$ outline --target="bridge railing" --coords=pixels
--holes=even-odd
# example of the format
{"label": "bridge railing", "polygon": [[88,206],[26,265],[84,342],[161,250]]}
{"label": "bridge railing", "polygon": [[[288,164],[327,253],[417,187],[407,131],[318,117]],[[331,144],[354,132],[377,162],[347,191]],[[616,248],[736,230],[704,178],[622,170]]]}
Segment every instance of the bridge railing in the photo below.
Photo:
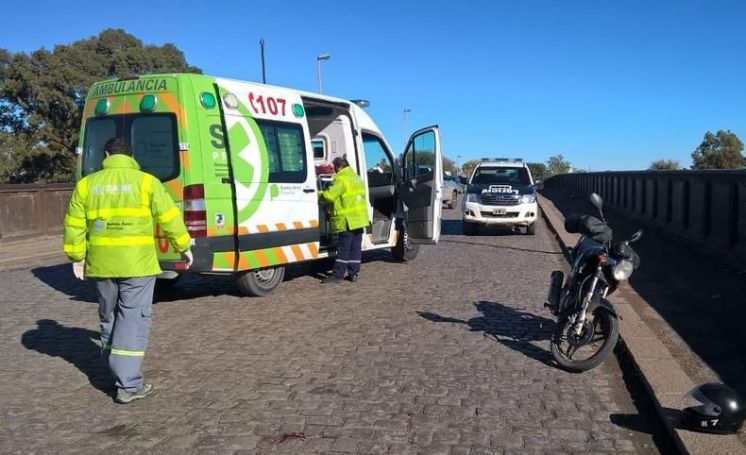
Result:
{"label": "bridge railing", "polygon": [[63,220],[74,185],[70,184],[16,185],[0,185],[0,241],[5,242],[32,238],[42,236],[59,234],[62,232]]}
{"label": "bridge railing", "polygon": [[584,194],[595,192],[602,196],[605,204],[623,213],[641,220],[687,240],[724,254],[740,264],[746,264],[746,171],[640,171],[564,174],[546,179],[545,188],[558,187]]}

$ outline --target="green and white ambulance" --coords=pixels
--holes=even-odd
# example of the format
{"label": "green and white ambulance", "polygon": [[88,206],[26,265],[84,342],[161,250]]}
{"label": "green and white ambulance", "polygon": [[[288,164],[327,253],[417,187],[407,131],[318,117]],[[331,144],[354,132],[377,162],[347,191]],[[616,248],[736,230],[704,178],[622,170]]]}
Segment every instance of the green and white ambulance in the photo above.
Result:
{"label": "green and white ambulance", "polygon": [[[159,178],[182,210],[193,244],[194,262],[189,272],[234,275],[243,294],[259,296],[269,293],[282,282],[286,264],[335,256],[335,236],[330,234],[324,208],[319,205],[317,191],[331,176],[325,174],[333,158],[345,155],[367,186],[371,222],[364,237],[362,251],[390,248],[395,258],[408,261],[416,256],[420,243],[437,243],[440,233],[443,164],[438,126],[421,129],[411,136],[403,154],[397,159],[375,123],[356,102],[285,88],[194,74],[166,74],[105,81],[94,84],[87,94],[79,142],[79,178],[101,169],[104,143],[112,137],[124,137],[132,144],[134,157],[144,170]],[[185,271],[185,263],[156,229],[156,246],[164,278],[174,278]]]}

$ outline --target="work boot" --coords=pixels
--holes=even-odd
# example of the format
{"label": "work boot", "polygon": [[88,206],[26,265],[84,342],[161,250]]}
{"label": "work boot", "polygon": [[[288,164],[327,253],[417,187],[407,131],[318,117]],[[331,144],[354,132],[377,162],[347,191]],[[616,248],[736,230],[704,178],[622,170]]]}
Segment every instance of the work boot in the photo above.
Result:
{"label": "work boot", "polygon": [[139,399],[145,398],[153,392],[153,388],[152,384],[144,384],[142,388],[135,392],[129,392],[124,389],[118,389],[117,394],[115,401],[121,404],[127,404]]}
{"label": "work boot", "polygon": [[353,283],[357,281],[359,276],[357,275],[359,274],[355,273],[350,275],[349,275],[345,278],[349,281]]}
{"label": "work boot", "polygon": [[342,278],[338,277],[335,275],[331,275],[327,277],[326,277],[321,280],[321,283],[326,284],[331,284],[338,283],[342,281]]}

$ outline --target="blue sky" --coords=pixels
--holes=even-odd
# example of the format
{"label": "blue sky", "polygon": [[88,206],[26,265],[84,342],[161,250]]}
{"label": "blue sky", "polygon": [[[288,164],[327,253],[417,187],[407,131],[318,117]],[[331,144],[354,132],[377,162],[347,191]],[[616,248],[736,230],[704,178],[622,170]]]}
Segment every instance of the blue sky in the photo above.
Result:
{"label": "blue sky", "polygon": [[372,101],[368,110],[395,149],[401,151],[403,136],[403,108],[412,108],[408,118],[409,130],[435,123],[440,124],[445,154],[460,161],[487,156],[511,156],[539,162],[554,154],[562,154],[577,167],[595,170],[641,169],[657,158],[675,159],[688,167],[691,153],[707,130],[730,129],[746,141],[746,34],[740,30],[746,16],[746,2],[732,1],[451,1],[290,1],[276,2],[184,0],[178,3],[134,0],[116,3],[36,1],[31,12],[27,2],[13,1],[3,6],[0,46],[16,53],[90,37],[107,28],[121,28],[150,44],[173,43],[185,52],[188,62],[213,75],[261,81],[258,39],[265,38],[268,83],[316,91],[316,55],[329,52],[331,59],[322,63],[324,92],[342,98],[364,98]]}

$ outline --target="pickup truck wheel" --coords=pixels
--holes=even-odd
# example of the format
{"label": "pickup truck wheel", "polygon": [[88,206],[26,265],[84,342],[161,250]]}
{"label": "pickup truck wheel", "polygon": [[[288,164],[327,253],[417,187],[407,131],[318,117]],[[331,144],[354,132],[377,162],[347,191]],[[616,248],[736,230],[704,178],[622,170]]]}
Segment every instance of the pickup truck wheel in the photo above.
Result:
{"label": "pickup truck wheel", "polygon": [[534,222],[526,227],[526,234],[529,235],[535,235],[536,231],[536,222]]}
{"label": "pickup truck wheel", "polygon": [[419,250],[419,245],[410,242],[406,231],[405,229],[400,231],[396,246],[392,247],[392,254],[395,260],[405,262],[415,259]]}
{"label": "pickup truck wheel", "polygon": [[261,297],[267,295],[277,288],[283,280],[285,272],[285,268],[281,266],[270,268],[246,272],[237,276],[236,283],[242,295],[256,297]]}

